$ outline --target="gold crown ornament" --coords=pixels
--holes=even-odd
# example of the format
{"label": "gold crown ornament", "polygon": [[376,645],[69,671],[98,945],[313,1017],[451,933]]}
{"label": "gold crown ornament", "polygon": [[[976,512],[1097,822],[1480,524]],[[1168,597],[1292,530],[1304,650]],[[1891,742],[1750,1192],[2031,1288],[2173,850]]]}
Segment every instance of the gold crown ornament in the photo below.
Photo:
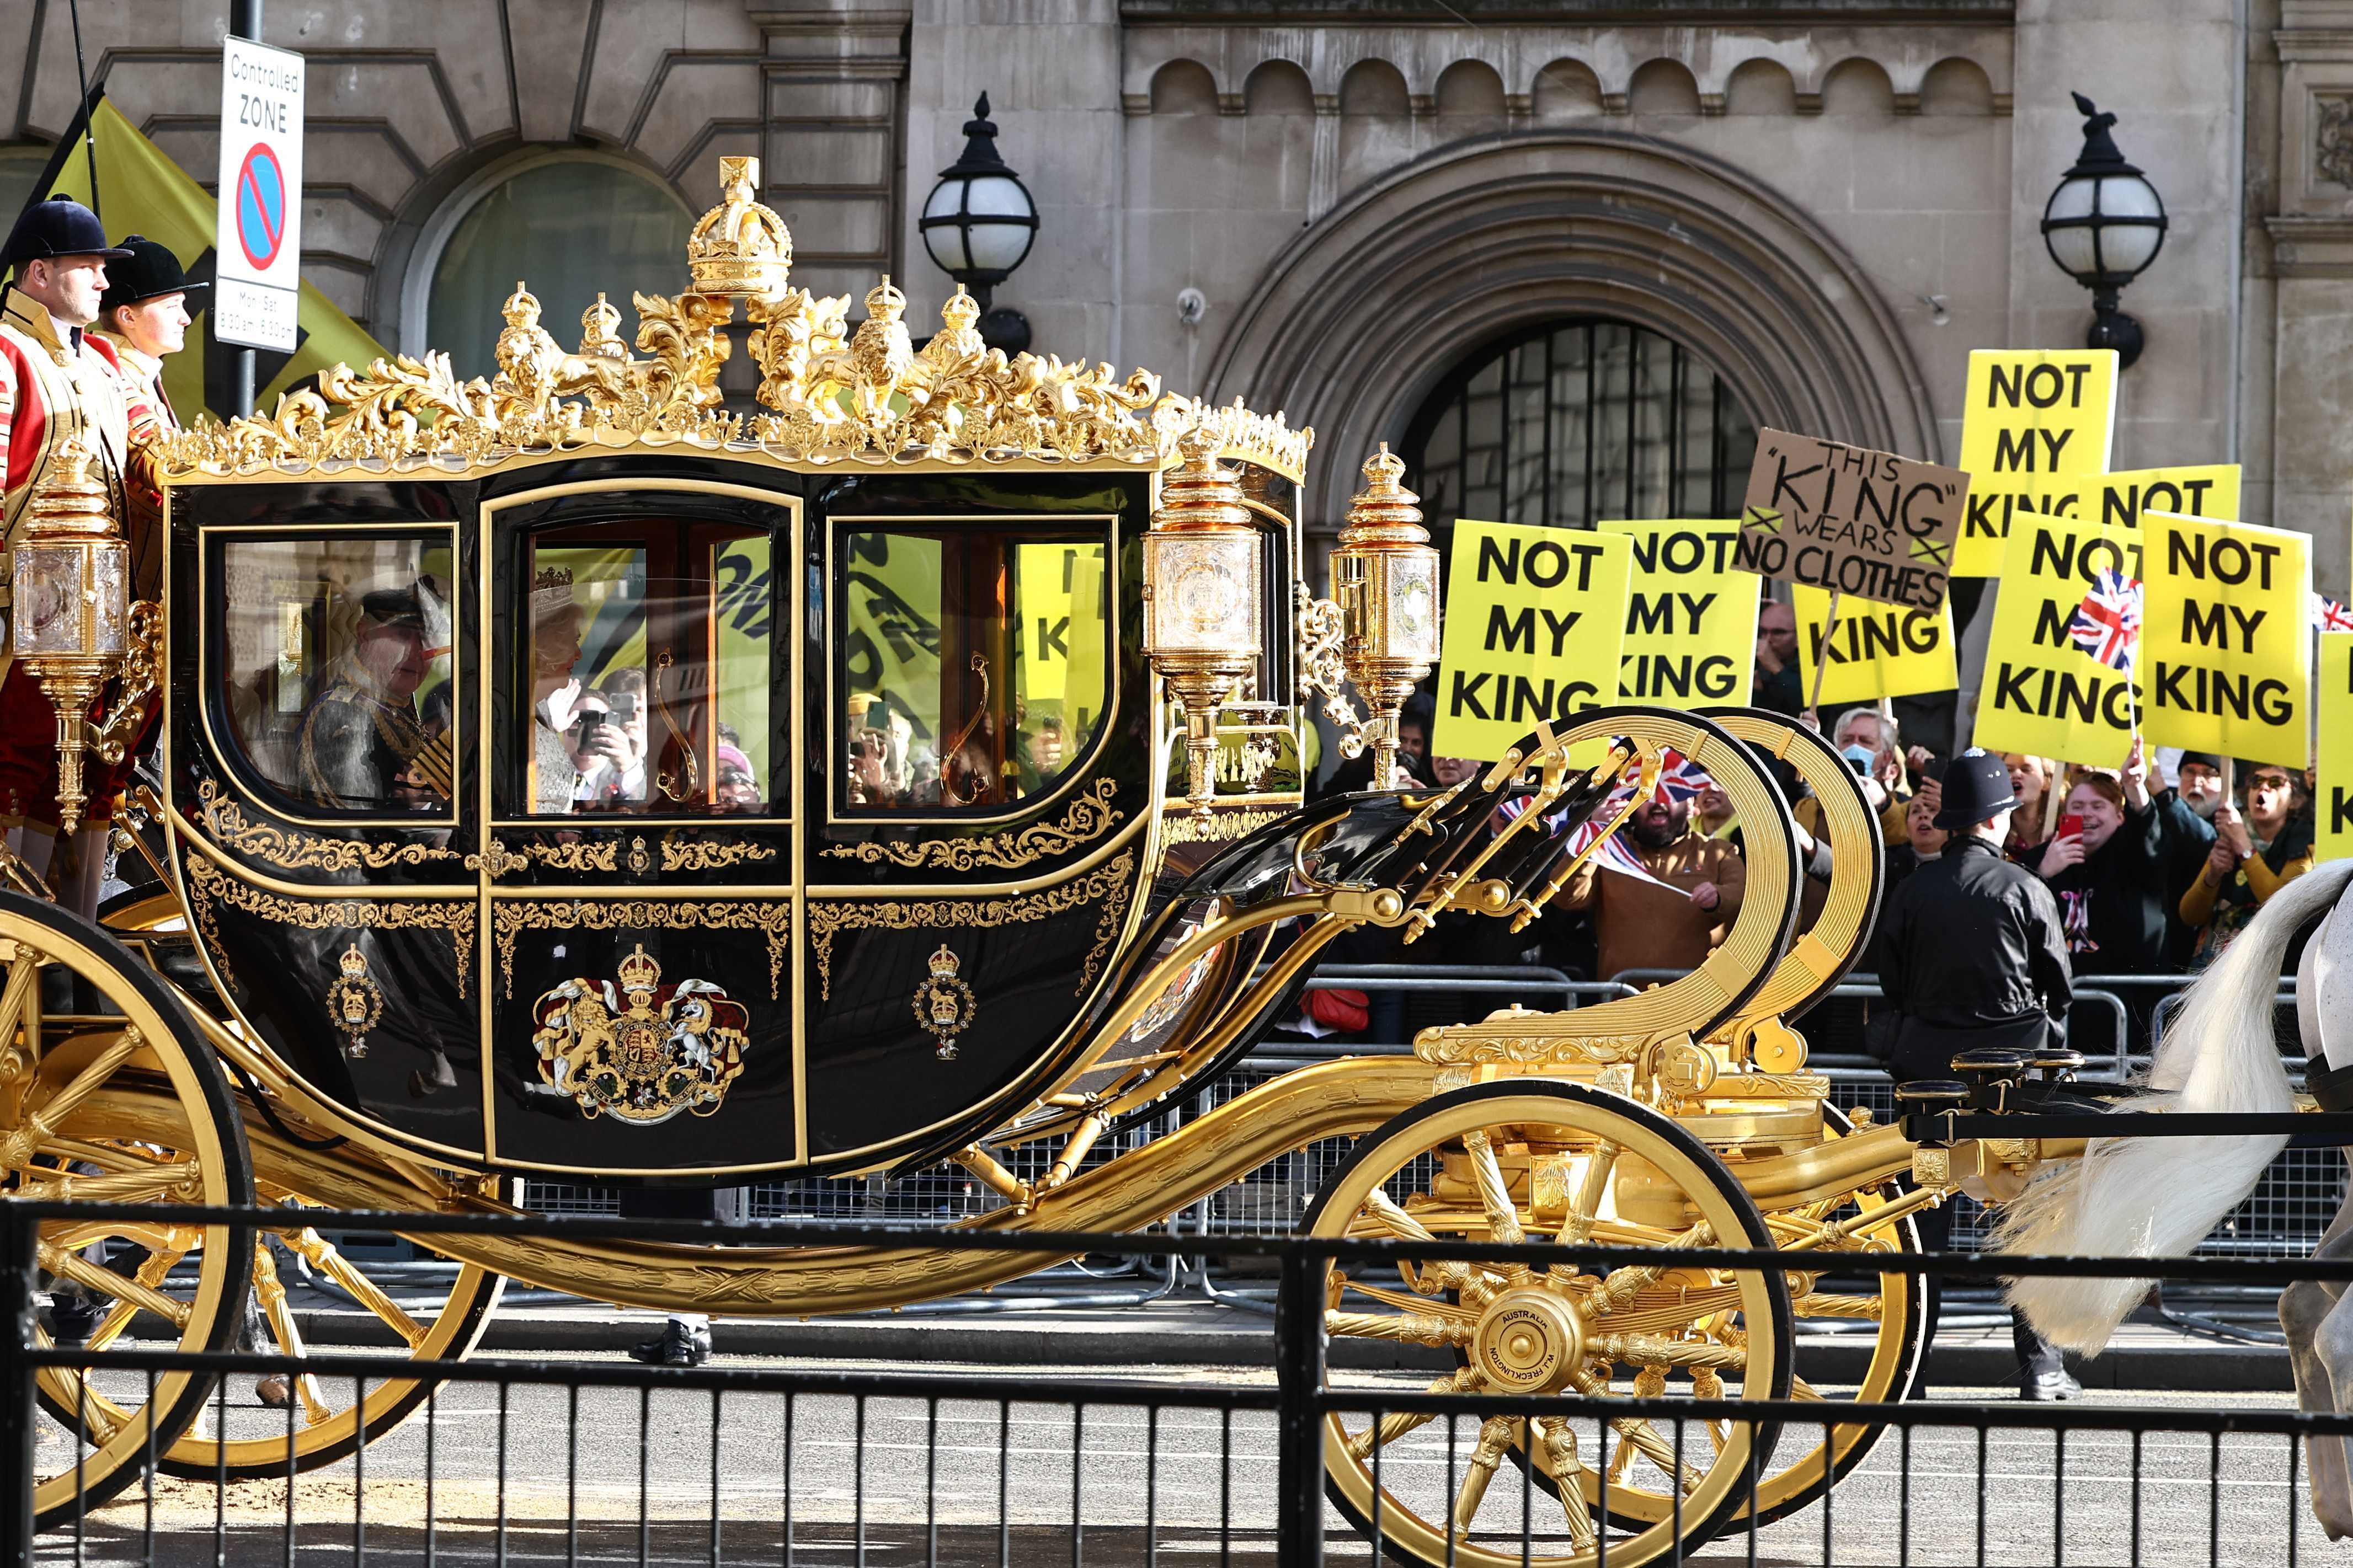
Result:
{"label": "gold crown ornament", "polygon": [[632,953],[622,959],[617,969],[617,977],[625,993],[650,992],[659,987],[660,970],[659,963],[647,953],[641,943],[636,945]]}
{"label": "gold crown ornament", "polygon": [[721,165],[722,203],[706,212],[691,231],[687,260],[694,291],[704,295],[759,299],[779,294],[786,287],[792,260],[792,236],[779,215],[757,200],[761,162],[755,157],[722,157]]}

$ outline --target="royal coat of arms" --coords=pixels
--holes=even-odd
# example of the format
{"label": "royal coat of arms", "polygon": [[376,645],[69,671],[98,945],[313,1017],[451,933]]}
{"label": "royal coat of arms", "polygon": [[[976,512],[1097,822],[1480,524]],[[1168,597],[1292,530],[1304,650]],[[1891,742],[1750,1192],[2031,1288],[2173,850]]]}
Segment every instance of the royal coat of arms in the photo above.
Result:
{"label": "royal coat of arms", "polygon": [[572,1097],[590,1119],[604,1113],[641,1127],[659,1124],[682,1112],[709,1116],[718,1110],[730,1086],[742,1074],[749,1018],[747,1009],[715,984],[695,978],[663,985],[659,963],[639,944],[617,967],[618,984],[582,977],[565,982],[538,997],[532,1011],[540,1076],[539,1092]]}

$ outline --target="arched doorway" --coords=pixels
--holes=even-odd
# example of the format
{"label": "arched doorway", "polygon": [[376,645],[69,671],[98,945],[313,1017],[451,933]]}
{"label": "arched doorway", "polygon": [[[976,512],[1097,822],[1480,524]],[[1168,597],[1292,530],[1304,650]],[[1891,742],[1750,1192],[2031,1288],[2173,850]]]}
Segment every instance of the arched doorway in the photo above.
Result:
{"label": "arched doorway", "polygon": [[1220,342],[1205,393],[1214,402],[1237,396],[1314,428],[1306,515],[1310,531],[1328,539],[1337,527],[1363,462],[1378,442],[1404,443],[1415,418],[1471,345],[1487,345],[1571,318],[1600,317],[1670,339],[1737,388],[1752,422],[1934,459],[1944,450],[1922,373],[1882,289],[1836,238],[1794,201],[1737,165],[1665,138],[1604,129],[1545,129],[1455,142],[1366,183],[1275,258]]}
{"label": "arched doorway", "polygon": [[1736,514],[1755,445],[1757,429],[1738,393],[1703,357],[1662,332],[1603,316],[1574,316],[1524,328],[1472,352],[1444,374],[1413,416],[1398,448],[1430,522],[1444,527],[1461,517],[1577,527],[1605,518],[1725,517]]}

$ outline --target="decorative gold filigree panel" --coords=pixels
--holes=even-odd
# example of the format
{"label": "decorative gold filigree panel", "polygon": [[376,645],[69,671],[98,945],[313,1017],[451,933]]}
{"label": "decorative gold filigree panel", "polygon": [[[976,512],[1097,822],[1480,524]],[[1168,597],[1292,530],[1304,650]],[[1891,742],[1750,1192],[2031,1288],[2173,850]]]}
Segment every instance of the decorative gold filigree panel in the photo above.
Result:
{"label": "decorative gold filigree panel", "polygon": [[196,786],[200,820],[217,845],[282,868],[333,870],[374,869],[459,858],[457,851],[442,846],[414,842],[369,842],[359,839],[331,839],[248,820],[238,804],[224,794],[214,781],[205,779]]}
{"label": "decorative gold filigree panel", "polygon": [[871,865],[888,863],[906,868],[935,868],[962,872],[983,868],[1015,869],[1071,850],[1108,833],[1124,816],[1110,804],[1118,791],[1115,780],[1103,778],[1072,802],[1059,821],[1002,831],[983,837],[915,842],[876,841],[828,847],[822,853],[828,858],[850,858]]}
{"label": "decorative gold filigree panel", "polygon": [[768,952],[771,1000],[779,999],[783,963],[791,941],[792,913],[790,903],[731,900],[705,902],[639,900],[501,900],[493,906],[492,931],[497,948],[501,995],[511,997],[514,944],[522,931],[533,930],[582,930],[594,931],[709,930],[759,931],[765,937]]}
{"label": "decorative gold filigree panel", "polygon": [[1248,809],[1219,812],[1203,820],[1188,811],[1166,813],[1162,824],[1162,844],[1164,847],[1187,844],[1239,841],[1263,827],[1284,818],[1292,814],[1275,810]]}
{"label": "decorative gold filigree panel", "polygon": [[681,841],[670,836],[660,843],[660,865],[663,872],[701,871],[727,868],[748,862],[761,862],[775,858],[778,852],[774,847],[747,842]]}
{"label": "decorative gold filigree panel", "polygon": [[253,888],[229,878],[206,859],[193,856],[185,862],[185,877],[200,934],[213,952],[221,952],[216,913],[223,906],[269,921],[311,930],[371,929],[383,930],[426,929],[448,931],[452,937],[459,995],[468,994],[476,928],[475,903],[356,899],[291,899]]}
{"label": "decorative gold filigree panel", "polygon": [[809,941],[819,971],[821,1000],[829,1000],[831,954],[836,932],[847,930],[978,929],[1032,922],[1104,900],[1093,942],[1085,958],[1074,994],[1083,995],[1099,973],[1102,962],[1118,934],[1131,893],[1135,857],[1125,852],[1082,879],[1030,894],[990,900],[890,900],[811,904],[809,910]]}

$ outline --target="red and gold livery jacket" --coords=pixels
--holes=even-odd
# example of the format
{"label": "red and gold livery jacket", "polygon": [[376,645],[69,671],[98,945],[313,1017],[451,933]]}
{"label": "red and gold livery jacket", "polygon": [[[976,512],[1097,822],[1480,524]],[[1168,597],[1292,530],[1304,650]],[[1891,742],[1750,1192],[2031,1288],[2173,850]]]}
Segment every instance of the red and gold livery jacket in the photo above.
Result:
{"label": "red and gold livery jacket", "polygon": [[155,598],[163,554],[155,523],[161,506],[151,447],[161,430],[147,391],[124,374],[111,345],[91,333],[77,332],[61,341],[52,318],[39,302],[11,288],[0,306],[0,458],[5,458],[5,475],[0,475],[0,515],[8,545],[13,546],[33,490],[64,440],[79,435],[104,470],[132,550],[134,597]]}

